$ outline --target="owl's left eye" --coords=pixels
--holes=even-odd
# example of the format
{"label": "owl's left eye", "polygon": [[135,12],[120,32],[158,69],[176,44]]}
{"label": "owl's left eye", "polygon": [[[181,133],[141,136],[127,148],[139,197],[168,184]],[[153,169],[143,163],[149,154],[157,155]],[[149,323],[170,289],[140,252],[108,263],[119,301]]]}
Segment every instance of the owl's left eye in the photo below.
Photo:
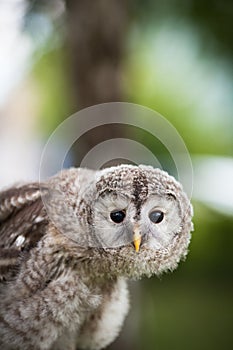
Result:
{"label": "owl's left eye", "polygon": [[153,210],[155,211],[150,212],[149,217],[152,222],[156,224],[160,223],[162,221],[164,217],[164,213],[162,211],[158,210]]}
{"label": "owl's left eye", "polygon": [[123,222],[124,218],[125,218],[126,214],[125,210],[114,210],[116,211],[112,211],[110,214],[110,217],[112,221],[116,223],[120,223]]}

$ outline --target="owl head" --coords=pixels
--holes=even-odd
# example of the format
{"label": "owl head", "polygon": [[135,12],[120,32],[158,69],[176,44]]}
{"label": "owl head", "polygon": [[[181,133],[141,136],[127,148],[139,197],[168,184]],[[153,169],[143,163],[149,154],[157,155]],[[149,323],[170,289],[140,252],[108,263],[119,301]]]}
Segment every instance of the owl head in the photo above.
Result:
{"label": "owl head", "polygon": [[53,221],[63,233],[78,245],[91,251],[98,261],[100,273],[119,274],[137,278],[146,275],[159,274],[164,271],[174,269],[180,260],[186,256],[192,228],[192,207],[188,198],[184,192],[181,185],[172,177],[162,170],[147,166],[122,165],[97,171],[78,168],[64,171],[51,184],[53,194],[50,198],[50,216],[52,215]]}

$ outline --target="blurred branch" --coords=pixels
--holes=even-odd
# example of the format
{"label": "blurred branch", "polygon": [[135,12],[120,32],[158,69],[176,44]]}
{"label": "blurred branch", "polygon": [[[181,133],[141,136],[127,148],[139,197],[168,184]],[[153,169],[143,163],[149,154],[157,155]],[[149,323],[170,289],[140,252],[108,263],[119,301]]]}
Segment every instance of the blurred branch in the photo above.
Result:
{"label": "blurred branch", "polygon": [[[101,0],[97,1],[87,0],[66,0],[67,11],[66,15],[67,33],[67,41],[68,57],[70,65],[69,69],[72,87],[71,92],[73,99],[73,109],[75,112],[80,109],[100,103],[115,101],[119,101],[123,99],[122,83],[122,63],[124,55],[125,35],[128,17],[128,2],[123,0]],[[108,139],[116,137],[123,137],[123,131],[112,125],[108,125],[103,128],[97,128],[94,133],[89,133],[81,140],[82,146],[79,141],[74,147],[74,152],[76,164],[78,167],[81,152],[85,153],[97,144],[103,141],[107,135]]]}
{"label": "blurred branch", "polygon": [[67,26],[68,30],[67,37],[71,66],[71,75],[73,87],[74,102],[79,109],[85,107],[99,103],[111,101],[118,101],[122,99],[122,74],[121,70],[124,48],[124,37],[127,20],[127,1],[121,0],[102,0],[98,1],[86,0],[66,0],[67,10]]}

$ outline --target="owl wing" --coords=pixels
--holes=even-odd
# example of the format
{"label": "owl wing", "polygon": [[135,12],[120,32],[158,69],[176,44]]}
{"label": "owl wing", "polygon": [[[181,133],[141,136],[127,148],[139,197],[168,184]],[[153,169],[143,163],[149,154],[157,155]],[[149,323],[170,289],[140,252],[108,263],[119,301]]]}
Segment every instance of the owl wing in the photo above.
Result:
{"label": "owl wing", "polygon": [[5,281],[12,276],[17,273],[17,271],[21,257],[27,254],[38,242],[45,233],[48,222],[48,218],[41,196],[41,189],[38,183],[34,183],[18,187],[13,187],[0,193],[0,282]]}

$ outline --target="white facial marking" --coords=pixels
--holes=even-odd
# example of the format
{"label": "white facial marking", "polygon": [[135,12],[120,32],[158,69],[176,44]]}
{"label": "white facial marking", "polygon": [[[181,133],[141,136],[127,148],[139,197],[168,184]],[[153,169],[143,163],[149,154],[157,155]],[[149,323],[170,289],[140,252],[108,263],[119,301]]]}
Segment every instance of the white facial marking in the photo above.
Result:
{"label": "white facial marking", "polygon": [[34,222],[37,223],[41,222],[45,219],[43,218],[45,217],[39,216],[35,218]]}
{"label": "white facial marking", "polygon": [[21,235],[19,236],[18,236],[15,242],[15,245],[18,247],[20,247],[24,242],[25,241],[25,237]]}

